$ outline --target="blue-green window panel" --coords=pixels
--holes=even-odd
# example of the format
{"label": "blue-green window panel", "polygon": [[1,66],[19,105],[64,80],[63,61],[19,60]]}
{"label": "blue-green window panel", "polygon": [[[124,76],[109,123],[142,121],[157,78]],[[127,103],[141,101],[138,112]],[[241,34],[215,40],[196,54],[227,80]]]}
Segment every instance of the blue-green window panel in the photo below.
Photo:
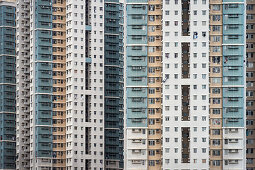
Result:
{"label": "blue-green window panel", "polygon": [[11,41],[15,40],[15,28],[7,27],[2,27],[0,28],[0,32],[1,38],[2,40]]}
{"label": "blue-green window panel", "polygon": [[115,59],[119,58],[119,52],[115,50],[117,49],[112,50],[106,49],[105,49],[105,56],[106,54],[105,58],[117,58]]}
{"label": "blue-green window panel", "polygon": [[105,35],[105,41],[116,44],[117,45],[119,45],[119,38],[121,37],[114,35]]}
{"label": "blue-green window panel", "polygon": [[[36,139],[37,137],[36,143],[47,143],[45,144],[50,143],[52,142],[52,135],[50,134],[40,134],[36,133]],[[50,147],[45,147],[48,148]]]}
{"label": "blue-green window panel", "polygon": [[242,35],[225,35],[224,33],[223,38],[223,43],[226,44],[243,44],[244,40],[244,36]]}
{"label": "blue-green window panel", "polygon": [[[119,75],[119,73],[120,69],[116,67],[114,67],[106,66],[105,69],[105,76],[109,76],[110,79],[110,76],[114,76],[112,78],[118,77]],[[117,82],[115,81],[105,80],[107,81],[105,82]],[[118,79],[114,79],[112,80],[116,80]],[[114,65],[117,66],[119,65]]]}
{"label": "blue-green window panel", "polygon": [[105,145],[105,155],[106,159],[119,159],[120,158],[119,153],[119,149],[116,145],[116,147],[107,145],[106,147]]}
{"label": "blue-green window panel", "polygon": [[147,26],[142,25],[140,26],[133,25],[131,26],[127,26],[127,33],[128,39],[132,39],[128,36],[134,35],[147,36]]}
{"label": "blue-green window panel", "polygon": [[235,86],[236,85],[243,85],[244,83],[244,77],[231,76],[227,77],[225,76],[223,79],[223,85],[229,85],[227,86],[231,85]]}
{"label": "blue-green window panel", "polygon": [[240,4],[232,3],[233,4],[229,3],[231,4],[223,4],[223,15],[228,14],[243,14],[245,9],[244,8],[244,4]]}
{"label": "blue-green window panel", "polygon": [[129,97],[128,95],[127,100],[127,107],[129,108],[133,107],[131,108],[145,108],[147,105],[147,98],[139,96],[135,97]]}
{"label": "blue-green window panel", "polygon": [[128,36],[127,40],[127,44],[142,44],[146,45],[148,43],[147,38],[147,36],[143,35],[132,35]]}
{"label": "blue-green window panel", "polygon": [[141,46],[142,45],[138,46],[128,46],[127,49],[127,56],[147,56],[147,47],[145,46]]}
{"label": "blue-green window panel", "polygon": [[39,110],[51,110],[52,108],[52,103],[50,102],[38,102],[40,103],[36,103],[36,108]]}
{"label": "blue-green window panel", "polygon": [[244,102],[243,97],[233,97],[223,96],[223,106],[226,107],[242,107],[244,106]]}
{"label": "blue-green window panel", "polygon": [[[6,83],[15,84],[15,77],[10,77],[12,76],[6,77],[8,76],[3,77],[3,75],[0,75],[0,83]],[[2,77],[1,78],[1,76],[2,76]]]}
{"label": "blue-green window panel", "polygon": [[107,98],[109,99],[105,99],[106,105],[105,103],[105,108],[108,114],[104,116],[106,117],[104,118],[108,118],[110,117],[114,118],[115,116],[115,119],[112,119],[116,121],[117,118],[115,114],[114,116],[114,114],[118,113],[119,109],[118,100],[110,101],[112,99]]}
{"label": "blue-green window panel", "polygon": [[105,127],[108,128],[116,128],[117,127],[118,129],[118,121],[105,121]]}
{"label": "blue-green window panel", "polygon": [[50,70],[42,70],[40,71],[36,71],[37,75],[36,78],[41,79],[39,78],[44,79],[51,79],[52,77],[52,71]]}
{"label": "blue-green window panel", "polygon": [[106,0],[104,1],[105,5],[105,9],[107,10],[114,11],[119,11],[120,6],[118,5],[120,4],[114,3],[112,2],[119,2],[119,0]]}
{"label": "blue-green window panel", "polygon": [[116,83],[105,83],[105,88],[108,89],[115,90],[119,90],[118,82],[114,82]]}
{"label": "blue-green window panel", "polygon": [[114,137],[112,134],[107,133],[105,134],[109,137],[105,139],[105,143],[106,142],[110,145],[119,145],[119,143],[120,143],[118,138],[117,137],[119,136],[118,132],[116,136],[114,133]]}
{"label": "blue-green window panel", "polygon": [[142,14],[147,15],[148,9],[147,4],[128,4],[127,7],[127,14]]}
{"label": "blue-green window panel", "polygon": [[240,118],[223,118],[223,127],[243,127],[244,125],[244,119]]}
{"label": "blue-green window panel", "polygon": [[244,73],[243,72],[243,67],[237,66],[224,66],[223,69],[223,77],[227,77],[232,76],[236,77],[237,76],[242,77]]}
{"label": "blue-green window panel", "polygon": [[119,34],[119,32],[118,27],[115,27],[107,25],[105,28],[105,33],[114,34]]}
{"label": "blue-green window panel", "polygon": [[52,55],[50,54],[38,54],[37,52],[36,56],[36,60],[47,61],[52,61]]}
{"label": "blue-green window panel", "polygon": [[15,169],[15,163],[16,153],[15,151],[16,147],[16,143],[14,142],[0,142],[0,169]]}
{"label": "blue-green window panel", "polygon": [[15,40],[13,41],[11,37],[11,39],[7,39],[7,37],[6,37],[0,41],[3,41],[1,43],[1,47],[2,51],[8,50],[11,49],[15,49]]}
{"label": "blue-green window panel", "polygon": [[118,11],[113,12],[115,11],[108,11],[108,8],[106,8],[105,11],[105,16],[104,16],[106,20],[107,18],[119,20],[119,15]]}
{"label": "blue-green window panel", "polygon": [[16,88],[15,90],[15,85],[0,85],[0,91],[5,92],[15,92]]}
{"label": "blue-green window panel", "polygon": [[52,27],[52,26],[51,22],[50,22],[36,21],[36,28],[47,29],[51,29]]}
{"label": "blue-green window panel", "polygon": [[38,95],[35,95],[35,99],[36,103],[43,103],[47,102],[48,103],[52,102],[52,96],[47,94],[42,94]]}
{"label": "blue-green window panel", "polygon": [[3,109],[3,111],[10,111],[6,109],[8,108],[6,107],[13,107],[11,106],[15,105],[15,99],[7,99],[1,98],[0,101],[0,105]]}
{"label": "blue-green window panel", "polygon": [[2,70],[9,71],[15,71],[15,63],[12,63],[3,61],[4,59],[4,58],[0,56],[0,67]]}
{"label": "blue-green window panel", "polygon": [[52,157],[52,151],[50,150],[37,150],[36,153],[36,157]]}
{"label": "blue-green window panel", "polygon": [[224,61],[223,65],[227,67],[230,66],[237,66],[242,67],[243,65],[244,60],[243,62],[243,56],[241,55],[230,55],[228,56],[224,56],[223,61]]}
{"label": "blue-green window panel", "polygon": [[120,64],[120,60],[116,58],[105,58],[105,65],[115,65],[119,66]]}
{"label": "blue-green window panel", "polygon": [[37,87],[41,86],[45,86],[43,87],[48,86],[52,86],[52,79],[46,78],[48,79],[41,78],[40,79],[36,79],[36,85]]}
{"label": "blue-green window panel", "polygon": [[[105,51],[109,53],[112,52],[116,52],[116,54],[120,53],[119,52],[119,44],[107,43],[105,46]],[[119,58],[119,56],[117,55],[110,55],[111,56],[107,56],[107,58],[113,58],[111,57],[115,58],[113,57]]]}
{"label": "blue-green window panel", "polygon": [[52,144],[49,142],[40,142],[36,144],[37,150],[42,151],[51,151],[52,149]]}
{"label": "blue-green window panel", "polygon": [[14,137],[16,135],[16,131],[15,127],[4,127],[0,132],[0,134],[3,136],[7,136],[5,137],[10,138],[10,136]]}
{"label": "blue-green window panel", "polygon": [[132,109],[128,109],[127,114],[127,119],[136,118],[143,119],[147,118],[146,110],[145,113],[143,112],[132,112]]}
{"label": "blue-green window panel", "polygon": [[238,55],[243,56],[244,54],[244,46],[236,45],[223,45],[223,56],[236,55]]}
{"label": "blue-green window panel", "polygon": [[[1,126],[1,128],[0,133],[2,137],[3,140],[13,140],[13,136],[14,138],[16,134],[15,127],[14,125],[14,127],[12,126],[8,123],[7,123]],[[15,126],[15,122],[14,121],[10,121],[8,122],[13,122]]]}
{"label": "blue-green window panel", "polygon": [[147,0],[127,0],[127,3],[147,3],[149,1]]}
{"label": "blue-green window panel", "polygon": [[127,86],[147,86],[147,77],[138,77],[132,76],[134,77],[127,77]]}
{"label": "blue-green window panel", "polygon": [[147,66],[147,56],[127,56],[127,66]]}
{"label": "blue-green window panel", "polygon": [[119,52],[119,37],[117,36],[114,37],[114,40],[113,38],[109,38],[109,36],[106,37],[105,35],[105,39],[106,47],[107,49],[105,50],[113,50],[117,52]]}
{"label": "blue-green window panel", "polygon": [[[40,118],[38,117],[40,116],[36,117],[36,121],[35,124],[38,125],[43,125],[47,126],[52,125],[52,118]],[[46,111],[51,111],[49,110],[43,110]]]}
{"label": "blue-green window panel", "polygon": [[147,76],[147,67],[143,66],[145,67],[133,66],[133,69],[132,67],[128,67],[127,71],[127,75],[128,77],[131,76],[139,77],[143,77]]}
{"label": "blue-green window panel", "polygon": [[45,46],[38,46],[36,52],[38,54],[52,54],[52,48],[48,46],[47,47]]}
{"label": "blue-green window panel", "polygon": [[16,154],[16,152],[14,148],[8,149],[9,148],[4,148],[3,153],[4,155],[8,157],[8,156],[12,156]]}
{"label": "blue-green window panel", "polygon": [[[16,115],[15,114],[7,113],[2,113],[4,114],[0,114],[0,118],[3,120],[7,121],[11,121],[9,125],[12,123],[14,123],[12,126],[7,126],[10,127],[15,127],[15,124],[16,118],[15,120]],[[5,125],[5,122],[3,122],[2,125]]]}
{"label": "blue-green window panel", "polygon": [[243,90],[245,89],[238,87],[224,87],[223,90],[223,96],[234,97],[242,97],[244,96],[244,92]]}
{"label": "blue-green window panel", "polygon": [[52,1],[50,0],[36,0],[36,5],[41,6],[45,7],[43,8],[51,7]]}
{"label": "blue-green window panel", "polygon": [[37,72],[39,70],[52,70],[52,64],[47,62],[42,63],[44,62],[39,62],[41,63],[36,63],[36,68]]}
{"label": "blue-green window panel", "polygon": [[146,118],[142,119],[136,118],[137,119],[134,118],[130,119],[132,118],[128,119],[127,120],[127,127],[147,127],[147,119]]}
{"label": "blue-green window panel", "polygon": [[[113,110],[112,112],[113,113],[108,112],[108,113],[105,117],[106,120],[104,121],[110,121],[108,122],[114,121],[119,122],[119,115],[115,113],[118,113],[119,111],[119,107],[118,107],[115,109],[114,110],[113,109],[110,110]],[[116,126],[118,127],[119,126],[117,122]]]}
{"label": "blue-green window panel", "polygon": [[52,39],[50,38],[42,38],[38,37],[37,40],[38,44],[40,44],[42,46],[50,46],[53,44],[51,43]]}
{"label": "blue-green window panel", "polygon": [[[127,24],[128,26],[133,25],[147,25],[147,20],[148,22],[147,15],[128,15],[127,18]],[[140,18],[136,19],[138,17],[133,17],[135,16],[140,16]]]}
{"label": "blue-green window panel", "polygon": [[12,78],[10,79],[14,80],[14,84],[15,82],[15,77],[16,73],[15,75],[15,70],[5,70],[2,68],[0,68],[0,76],[3,78]]}
{"label": "blue-green window panel", "polygon": [[[1,64],[5,65],[2,67],[5,69],[12,69],[10,70],[15,69],[16,69],[15,64],[16,60],[15,62],[16,58],[13,56],[0,56],[0,64]],[[10,67],[9,64],[13,65]],[[7,65],[8,63],[8,67]]]}
{"label": "blue-green window panel", "polygon": [[[244,22],[244,15],[238,14],[229,14],[227,15],[223,15],[223,26],[227,25],[230,24],[228,25],[235,24],[243,24]],[[224,32],[223,33],[224,35]]]}
{"label": "blue-green window panel", "polygon": [[[40,38],[51,39],[52,37],[52,32],[48,30],[36,30],[35,33],[37,38],[39,39]],[[50,40],[49,44],[53,43],[51,41]]]}
{"label": "blue-green window panel", "polygon": [[223,28],[224,35],[243,35],[244,29],[243,25],[237,24],[227,24],[229,25],[224,25]]}
{"label": "blue-green window panel", "polygon": [[138,97],[136,96],[143,97],[147,97],[147,88],[141,87],[128,87],[127,90],[128,97]]}
{"label": "blue-green window panel", "polygon": [[36,88],[36,92],[41,93],[52,93],[52,87],[46,86],[39,86],[37,87]]}
{"label": "blue-green window panel", "polygon": [[0,137],[1,135],[2,140],[11,140],[15,142],[16,131],[15,130],[15,121],[10,121],[5,122],[5,121],[6,120],[0,120],[2,122],[4,122],[6,123],[2,123],[0,133]]}
{"label": "blue-green window panel", "polygon": [[3,100],[9,100],[10,99],[15,101],[15,92],[12,92],[0,91],[0,96],[2,96]]}
{"label": "blue-green window panel", "polygon": [[[36,21],[39,22],[46,22],[50,24],[52,21],[52,15],[47,13],[37,13],[36,16]],[[42,12],[46,10],[39,9],[38,12]]]}
{"label": "blue-green window panel", "polygon": [[224,112],[223,114],[223,118],[239,118],[237,119],[243,118],[243,109],[240,109],[239,112],[234,112],[226,113]]}
{"label": "blue-green window panel", "polygon": [[105,94],[105,96],[117,96],[119,94],[119,90],[113,90],[107,91],[106,89]]}
{"label": "blue-green window panel", "polygon": [[118,112],[119,108],[118,105],[119,101],[119,98],[107,98],[106,97],[105,102],[107,102],[107,106],[106,104],[107,108],[109,105],[109,107],[113,107],[114,110],[115,108]]}
{"label": "blue-green window panel", "polygon": [[40,103],[36,103],[36,111],[51,111],[52,107],[52,103],[50,102],[38,102]]}
{"label": "blue-green window panel", "polygon": [[45,134],[45,135],[53,133],[52,132],[51,127],[50,127],[44,126],[46,127],[36,127],[36,130],[37,134]]}
{"label": "blue-green window panel", "polygon": [[106,22],[104,26],[106,27],[104,28],[109,27],[117,28],[118,31],[119,29],[119,24],[118,20],[111,20],[111,18],[106,18],[106,20],[105,18]]}
{"label": "blue-green window panel", "polygon": [[226,3],[227,2],[231,3],[232,2],[244,2],[244,0],[224,0],[222,1]]}
{"label": "blue-green window panel", "polygon": [[2,5],[0,7],[0,25],[3,26],[15,26],[15,7]]}
{"label": "blue-green window panel", "polygon": [[48,110],[44,110],[40,111],[36,111],[36,118],[39,119],[45,119],[46,122],[46,119],[49,120],[52,118],[52,112]]}
{"label": "blue-green window panel", "polygon": [[45,6],[37,6],[36,15],[37,18],[39,15],[39,19],[41,14],[41,18],[45,18],[45,20],[52,22],[52,7],[49,5]]}
{"label": "blue-green window panel", "polygon": [[48,79],[44,78],[38,78],[40,79],[36,79],[35,87],[38,88],[35,90],[40,90],[38,89],[43,90],[49,91],[50,89],[52,92],[52,79],[46,78]]}

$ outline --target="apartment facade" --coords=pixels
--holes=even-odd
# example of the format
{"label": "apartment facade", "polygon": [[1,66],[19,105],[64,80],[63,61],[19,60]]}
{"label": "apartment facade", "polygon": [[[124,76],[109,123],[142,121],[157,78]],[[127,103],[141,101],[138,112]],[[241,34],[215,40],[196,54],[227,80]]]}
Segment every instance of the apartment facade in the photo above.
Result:
{"label": "apartment facade", "polygon": [[162,96],[163,100],[163,114],[162,119],[163,141],[163,169],[188,169],[191,167],[194,169],[209,169],[209,163],[209,80],[209,24],[208,20],[209,12],[209,1],[204,0],[200,1],[193,1],[185,0],[179,1],[164,1],[163,10],[163,41],[164,45],[163,52],[163,77],[164,81],[162,82],[163,92]]}
{"label": "apartment facade", "polygon": [[126,91],[126,109],[125,107],[126,115],[126,132],[126,144],[125,163],[126,169],[161,169],[161,138],[162,134],[161,127],[161,118],[162,114],[161,101],[161,95],[162,91],[161,84],[162,79],[161,76],[162,68],[161,64],[162,58],[162,31],[161,33],[162,25],[162,1],[160,0],[151,1],[141,0],[128,0],[126,3],[126,53],[126,77],[125,75],[126,85],[125,89]]}
{"label": "apartment facade", "polygon": [[0,169],[15,169],[16,151],[15,146],[16,148],[15,118],[16,120],[15,95],[16,82],[15,75],[15,58],[16,60],[15,51],[15,46],[16,46],[15,42],[16,38],[15,35],[16,31],[15,28],[16,26],[15,21],[16,13],[15,15],[16,9],[16,5],[14,1],[8,0],[1,0],[0,3],[0,58],[1,62],[0,69],[1,74],[0,79],[0,90],[1,88],[0,95],[1,93],[0,102]]}
{"label": "apartment facade", "polygon": [[245,123],[245,114],[246,110],[245,103],[245,66],[246,68],[245,56],[245,1],[211,1],[210,24],[211,34],[210,53],[210,61],[211,65],[210,72],[210,78],[211,86],[210,90],[211,94],[210,105],[210,145],[210,153],[211,169],[245,169],[246,165],[245,153],[246,151],[245,138],[246,134]]}
{"label": "apartment facade", "polygon": [[[191,1],[187,0],[179,1],[126,1],[126,65],[125,86],[126,112],[125,116],[126,126],[126,141],[125,165],[127,169],[170,169],[187,169],[191,167],[195,169],[245,169],[246,165],[245,152],[245,135],[252,135],[251,129],[245,134],[245,100],[246,96],[244,83],[245,79],[245,36],[245,1],[205,1]],[[157,150],[162,144],[162,155]],[[252,148],[246,151],[252,156]],[[162,160],[162,166],[157,164]],[[248,64],[252,70],[252,63]],[[252,110],[248,114],[252,117]],[[251,53],[249,59],[253,60]],[[252,124],[251,119],[247,123]],[[157,156],[163,158],[157,160]],[[249,158],[249,165],[252,158]],[[251,140],[247,141],[252,144]]]}
{"label": "apartment facade", "polygon": [[246,60],[247,64],[246,71],[246,168],[247,170],[251,170],[255,169],[255,163],[254,158],[255,160],[254,152],[255,146],[254,141],[255,139],[254,132],[254,85],[253,87],[254,79],[254,57],[253,59],[254,51],[253,47],[254,43],[254,18],[253,20],[254,14],[254,2],[252,1],[246,1],[247,4],[246,9]]}
{"label": "apartment facade", "polygon": [[31,1],[19,0],[17,4],[17,76],[17,131],[17,169],[53,169],[60,170],[65,169],[69,170],[82,169],[123,169],[123,89],[123,17],[123,2],[115,1],[89,1],[41,0]]}

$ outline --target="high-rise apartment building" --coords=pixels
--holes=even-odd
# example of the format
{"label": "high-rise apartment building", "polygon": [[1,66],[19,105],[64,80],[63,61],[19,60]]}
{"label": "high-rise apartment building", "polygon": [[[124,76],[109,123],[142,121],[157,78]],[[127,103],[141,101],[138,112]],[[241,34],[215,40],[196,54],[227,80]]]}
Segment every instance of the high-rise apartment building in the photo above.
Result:
{"label": "high-rise apartment building", "polygon": [[255,37],[254,27],[255,22],[254,18],[255,12],[255,2],[251,0],[247,0],[246,3],[246,35],[246,61],[247,65],[246,70],[246,119],[246,169],[249,170],[254,170],[255,168],[255,156],[254,152],[255,148],[255,136],[254,132],[255,126],[254,122],[255,117],[254,112],[255,109],[254,104],[254,89],[255,91],[254,82],[254,76],[255,72],[254,65],[254,55],[255,51],[253,45],[254,47]]}
{"label": "high-rise apartment building", "polygon": [[123,147],[124,143],[123,128],[124,124],[123,119],[124,114],[123,105],[123,58],[124,52],[123,41],[124,33],[123,2],[114,0],[103,1],[69,0],[37,0],[33,1],[17,0],[17,68],[17,98],[17,132],[17,169],[51,169],[55,170],[98,169],[123,169]]}
{"label": "high-rise apartment building", "polygon": [[[194,0],[171,1],[167,0],[161,1],[131,0],[126,2],[126,48],[125,63],[126,73],[125,77],[126,113],[125,117],[126,125],[126,141],[125,165],[127,169],[188,169],[192,168],[197,169],[245,169],[245,111],[245,57],[245,1],[208,1],[204,0],[200,1]],[[247,150],[252,158],[252,148]],[[252,136],[251,128],[247,133]],[[162,44],[157,40],[161,40],[162,35]],[[253,111],[249,111],[250,117]],[[250,125],[252,125],[251,121],[247,121]],[[162,151],[158,148],[162,145]],[[252,62],[250,67],[252,70]]]}
{"label": "high-rise apartment building", "polygon": [[16,85],[15,70],[16,70],[15,63],[15,45],[16,47],[15,40],[16,40],[15,35],[15,15],[16,5],[14,0],[0,0],[0,169],[15,169],[16,151],[16,145],[15,120],[16,116],[15,99],[15,89]]}
{"label": "high-rise apartment building", "polygon": [[162,22],[162,1],[160,0],[151,1],[139,0],[126,0],[126,7],[126,70],[126,105],[125,109],[126,113],[126,141],[125,165],[126,169],[161,169],[161,139],[162,135],[161,126],[161,118],[162,114],[161,97],[162,90],[161,85],[162,80],[161,76],[162,68],[161,64],[162,58]]}
{"label": "high-rise apartment building", "polygon": [[[0,30],[1,82],[0,153],[0,169],[39,170],[97,170],[130,169],[144,170],[209,169],[215,170],[224,169],[254,170],[253,83],[253,20],[253,1],[247,1],[247,19],[244,0],[96,0],[0,0]],[[247,20],[247,45],[245,39],[245,26]],[[245,59],[245,44],[247,49],[247,59]],[[16,114],[16,135],[15,132],[15,112]],[[16,109],[15,105],[15,90],[16,92]]]}
{"label": "high-rise apartment building", "polygon": [[209,169],[209,163],[209,80],[209,24],[208,20],[209,12],[209,1],[204,0],[200,1],[194,1],[186,0],[176,1],[165,1],[163,7],[163,77],[162,87],[163,91],[162,97],[163,103],[162,129],[163,133],[162,139],[163,145],[162,149],[163,155],[163,169],[188,169],[191,167],[195,169]]}
{"label": "high-rise apartment building", "polygon": [[245,169],[245,165],[246,161],[245,156],[245,138],[246,134],[245,123],[245,114],[246,110],[245,103],[245,65],[246,67],[245,58],[245,1],[226,1],[211,1],[210,8],[210,70],[210,169]]}

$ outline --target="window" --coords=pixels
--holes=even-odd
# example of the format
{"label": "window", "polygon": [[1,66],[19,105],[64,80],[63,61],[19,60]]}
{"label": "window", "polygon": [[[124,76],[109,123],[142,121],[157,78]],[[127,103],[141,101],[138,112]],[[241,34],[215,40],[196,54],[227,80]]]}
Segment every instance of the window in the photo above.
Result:
{"label": "window", "polygon": [[215,94],[220,94],[220,90],[221,92],[220,88],[212,88],[212,93]]}
{"label": "window", "polygon": [[215,11],[220,11],[220,5],[212,5],[212,10]]}
{"label": "window", "polygon": [[212,163],[213,166],[220,166],[220,160],[213,160]]}

